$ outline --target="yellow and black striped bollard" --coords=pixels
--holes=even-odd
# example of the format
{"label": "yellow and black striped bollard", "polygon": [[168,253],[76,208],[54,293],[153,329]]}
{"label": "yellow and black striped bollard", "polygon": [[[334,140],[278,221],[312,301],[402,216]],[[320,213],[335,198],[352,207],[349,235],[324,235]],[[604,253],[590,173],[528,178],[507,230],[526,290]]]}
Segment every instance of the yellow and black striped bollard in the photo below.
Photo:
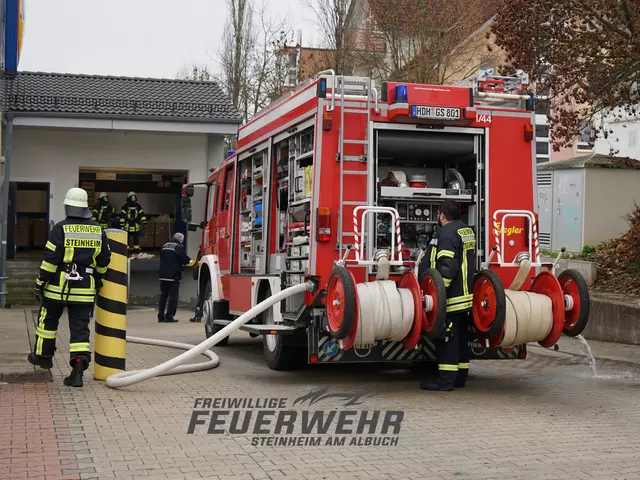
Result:
{"label": "yellow and black striped bollard", "polygon": [[105,380],[111,375],[125,371],[126,347],[126,319],[128,284],[128,269],[129,265],[127,253],[128,236],[125,231],[117,229],[106,229],[111,253],[111,260],[96,301],[95,328],[94,380]]}

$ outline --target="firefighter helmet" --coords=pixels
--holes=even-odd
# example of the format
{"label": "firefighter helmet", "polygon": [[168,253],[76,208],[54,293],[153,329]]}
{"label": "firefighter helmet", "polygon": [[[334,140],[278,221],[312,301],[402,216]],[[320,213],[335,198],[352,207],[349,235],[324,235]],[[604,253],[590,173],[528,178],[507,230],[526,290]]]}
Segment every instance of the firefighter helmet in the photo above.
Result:
{"label": "firefighter helmet", "polygon": [[106,192],[102,192],[99,194],[99,198],[102,199],[107,198],[108,196]]}
{"label": "firefighter helmet", "polygon": [[127,198],[132,201],[137,201],[137,197],[135,192],[134,191],[130,191],[128,194]]}
{"label": "firefighter helmet", "polygon": [[88,207],[88,197],[87,192],[83,189],[75,187],[68,190],[63,203],[65,207],[65,212],[67,217],[91,218],[92,214]]}

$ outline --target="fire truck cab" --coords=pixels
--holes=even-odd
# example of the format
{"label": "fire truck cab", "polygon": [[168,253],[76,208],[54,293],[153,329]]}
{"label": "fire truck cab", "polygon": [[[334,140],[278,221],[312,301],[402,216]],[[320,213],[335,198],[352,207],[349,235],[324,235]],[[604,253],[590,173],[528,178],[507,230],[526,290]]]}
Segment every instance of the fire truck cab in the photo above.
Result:
{"label": "fire truck cab", "polygon": [[[196,187],[206,193],[206,214],[196,220],[202,231],[198,288],[207,338],[272,294],[310,279],[318,285],[317,291],[291,296],[240,328],[255,336],[262,335],[266,361],[272,369],[289,369],[304,361],[308,363],[422,361],[435,361],[435,342],[443,325],[447,291],[437,273],[417,279],[418,266],[437,228],[438,205],[448,198],[460,203],[463,220],[475,233],[477,281],[474,295],[472,359],[526,358],[525,344],[505,345],[505,285],[532,290],[534,273],[550,269],[541,263],[537,241],[535,136],[533,98],[527,91],[528,78],[522,71],[511,77],[497,77],[486,71],[456,86],[385,82],[378,88],[370,78],[339,76],[328,70],[281,97],[238,130],[237,147],[211,174],[205,185],[185,185],[183,196],[186,219]],[[543,338],[546,346],[554,345],[562,331],[580,334],[586,321],[583,284],[572,294],[558,291],[557,285],[548,279],[554,294],[552,326]],[[374,295],[363,286],[378,281],[394,310],[386,320],[395,332],[373,332],[368,316],[377,315]],[[583,308],[569,320],[568,296]],[[563,302],[561,318],[556,300]]]}

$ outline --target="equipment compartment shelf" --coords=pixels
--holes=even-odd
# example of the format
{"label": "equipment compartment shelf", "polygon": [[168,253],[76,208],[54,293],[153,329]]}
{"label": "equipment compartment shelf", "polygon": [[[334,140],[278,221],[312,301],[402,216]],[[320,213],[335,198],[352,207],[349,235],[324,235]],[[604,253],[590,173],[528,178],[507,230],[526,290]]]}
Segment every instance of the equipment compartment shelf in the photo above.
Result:
{"label": "equipment compartment shelf", "polygon": [[434,188],[419,188],[382,186],[380,189],[380,197],[410,199],[435,200],[444,200],[449,199],[459,201],[473,202],[475,197],[470,189],[462,190],[457,190]]}

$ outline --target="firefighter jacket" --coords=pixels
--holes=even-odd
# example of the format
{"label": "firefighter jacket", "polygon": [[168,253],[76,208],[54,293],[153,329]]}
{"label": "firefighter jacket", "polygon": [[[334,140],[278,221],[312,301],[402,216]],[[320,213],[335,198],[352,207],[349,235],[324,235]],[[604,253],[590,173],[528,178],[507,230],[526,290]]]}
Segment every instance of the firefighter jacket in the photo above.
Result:
{"label": "firefighter jacket", "polygon": [[99,201],[92,211],[92,220],[97,223],[103,228],[109,228],[110,222],[110,218],[116,214],[115,208],[108,202]]}
{"label": "firefighter jacket", "polygon": [[122,207],[121,211],[120,224],[122,229],[128,232],[138,232],[146,225],[147,221],[145,214],[142,207],[139,203],[128,200]]}
{"label": "firefighter jacket", "polygon": [[159,280],[162,281],[172,281],[170,282],[180,281],[182,277],[182,271],[184,266],[191,266],[195,265],[196,261],[191,259],[186,253],[184,246],[180,243],[171,241],[163,245],[160,257]]}
{"label": "firefighter jacket", "polygon": [[447,302],[446,313],[452,313],[466,312],[471,309],[473,297],[473,284],[475,273],[475,253],[476,243],[474,231],[461,221],[457,220],[442,226],[431,241],[428,255],[430,267],[438,270],[442,274],[447,292]]}
{"label": "firefighter jacket", "polygon": [[[111,256],[107,237],[103,229],[96,223],[90,219],[69,217],[54,226],[45,247],[44,256],[36,282],[39,287],[43,288],[43,296],[49,300],[71,303],[94,303],[96,288],[100,284],[102,276],[106,273]],[[72,280],[74,270],[81,279]]]}

